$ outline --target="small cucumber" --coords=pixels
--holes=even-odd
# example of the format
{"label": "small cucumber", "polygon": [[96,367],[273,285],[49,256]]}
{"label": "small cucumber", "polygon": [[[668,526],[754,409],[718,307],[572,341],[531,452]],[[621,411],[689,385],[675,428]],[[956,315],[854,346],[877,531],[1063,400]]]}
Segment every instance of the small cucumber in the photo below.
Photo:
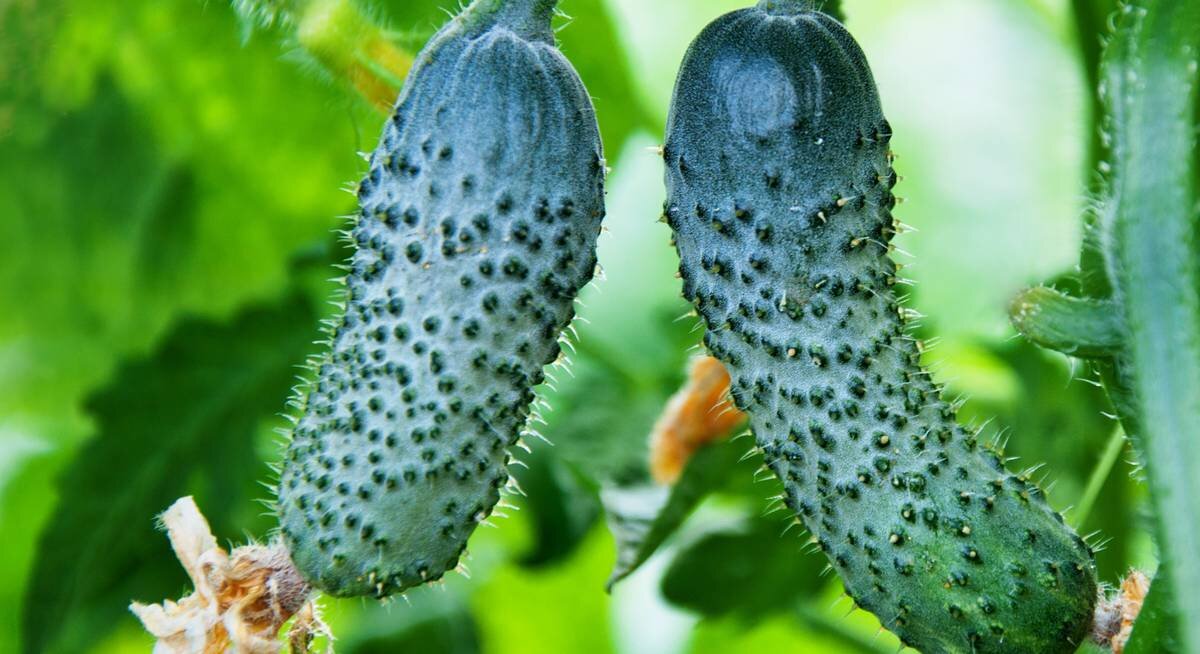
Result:
{"label": "small cucumber", "polygon": [[554,0],[477,0],[432,39],[418,58],[358,190],[361,214],[351,233],[356,250],[348,268],[346,312],[333,323],[330,352],[320,360],[286,456],[279,487],[280,528],[297,567],[316,586],[333,595],[383,597],[438,578],[456,567],[474,528],[491,513],[507,480],[508,449],[518,442],[544,368],[560,355],[559,335],[573,317],[576,293],[591,279],[596,265],[595,246],[602,218],[604,166],[598,129],[590,99],[573,69],[555,47],[550,23]]}
{"label": "small cucumber", "polygon": [[891,135],[865,55],[843,26],[803,1],[764,0],[755,7],[727,14],[710,24],[690,47],[678,76],[666,137],[667,220],[674,231],[684,292],[706,322],[705,345],[730,369],[735,404],[747,412],[767,465],[786,485],[786,503],[811,531],[857,605],[871,611],[906,644],[925,652],[1072,652],[1083,641],[1091,619],[1098,589],[1090,549],[1046,503],[1041,490],[1027,478],[1008,473],[1000,456],[957,423],[955,410],[921,366],[919,346],[906,332],[906,315],[893,290],[898,270],[890,258],[896,178],[888,148]]}

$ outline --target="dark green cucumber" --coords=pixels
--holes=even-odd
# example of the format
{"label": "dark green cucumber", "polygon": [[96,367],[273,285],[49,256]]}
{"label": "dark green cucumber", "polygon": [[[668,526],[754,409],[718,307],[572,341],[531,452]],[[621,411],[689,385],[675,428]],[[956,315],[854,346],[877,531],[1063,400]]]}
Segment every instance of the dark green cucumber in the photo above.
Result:
{"label": "dark green cucumber", "polygon": [[675,234],[684,292],[706,322],[705,345],[730,368],[734,401],[747,413],[768,466],[786,485],[785,501],[812,533],[857,604],[877,615],[904,643],[925,652],[1071,652],[1083,641],[1098,591],[1090,549],[1047,504],[1034,482],[1006,471],[999,454],[979,442],[976,433],[958,425],[954,409],[920,365],[918,344],[906,334],[906,316],[893,290],[898,270],[889,257],[896,179],[888,146],[891,135],[866,58],[847,30],[807,2],[763,0],[757,7],[727,14],[709,25],[690,47],[678,77],[664,149],[668,195],[666,217]]}
{"label": "dark green cucumber", "polygon": [[332,328],[330,352],[319,362],[287,454],[278,489],[281,531],[299,570],[319,588],[338,596],[385,596],[442,576],[456,567],[473,529],[491,513],[507,480],[508,449],[517,443],[545,366],[560,356],[559,335],[573,317],[575,294],[591,279],[596,264],[595,247],[602,217],[604,164],[593,106],[577,75],[554,46],[550,23],[554,0],[477,0],[432,39],[418,58],[358,191],[361,214],[351,233],[356,249],[349,266],[345,311]]}

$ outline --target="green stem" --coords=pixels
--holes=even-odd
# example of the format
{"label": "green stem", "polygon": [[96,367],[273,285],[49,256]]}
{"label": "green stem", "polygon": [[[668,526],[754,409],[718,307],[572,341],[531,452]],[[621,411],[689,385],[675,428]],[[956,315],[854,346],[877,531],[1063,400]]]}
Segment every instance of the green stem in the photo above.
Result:
{"label": "green stem", "polygon": [[230,0],[237,13],[264,27],[281,26],[295,30],[296,41],[331,75],[351,87],[383,113],[388,113],[413,62],[412,55],[397,45],[395,34],[378,25],[360,11],[353,0]]}
{"label": "green stem", "polygon": [[1085,525],[1096,502],[1118,460],[1126,442],[1126,437],[1122,428],[1118,425],[1113,431],[1097,464],[1092,472],[1084,492],[1072,513],[1072,520],[1076,529],[1081,528]]}
{"label": "green stem", "polygon": [[382,28],[374,23],[358,9],[352,0],[304,0],[302,12],[298,15],[297,36],[299,43],[327,70],[350,85],[377,108],[385,112],[390,111],[398,90],[395,80],[403,80],[412,64],[412,56],[392,42]]}
{"label": "green stem", "polygon": [[[1116,0],[1072,0],[1074,23],[1081,64],[1088,86],[1092,90],[1090,106],[1091,119],[1086,136],[1088,144],[1087,156],[1088,188],[1093,197],[1103,198],[1105,181],[1101,171],[1101,164],[1110,160],[1111,152],[1102,135],[1102,131],[1106,126],[1106,107],[1100,92],[1103,40],[1110,32],[1108,21],[1116,9]],[[1080,262],[1080,280],[1084,295],[1097,298],[1109,297],[1113,290],[1104,265],[1103,247],[1098,224],[1101,216],[1090,209],[1084,212],[1084,236]]]}
{"label": "green stem", "polygon": [[1009,306],[1010,319],[1015,328],[1030,341],[1042,347],[1082,358],[1110,357],[1121,347],[1124,334],[1118,307],[1112,301],[1076,298],[1047,287],[1035,287],[1021,292]]}
{"label": "green stem", "polygon": [[1111,195],[1116,203],[1108,229],[1114,249],[1108,261],[1128,330],[1128,359],[1132,366],[1132,387],[1142,425],[1141,442],[1158,523],[1160,555],[1170,573],[1186,651],[1200,651],[1200,541],[1200,445],[1200,321],[1200,278],[1196,224],[1197,180],[1194,168],[1197,143],[1195,118],[1200,47],[1200,3],[1175,0],[1152,0],[1124,9],[1120,28],[1108,53],[1106,82],[1114,129],[1114,170]]}
{"label": "green stem", "polygon": [[1104,106],[1098,90],[1100,83],[1100,64],[1102,52],[1102,36],[1108,33],[1107,24],[1108,19],[1116,9],[1116,0],[1072,0],[1074,24],[1082,68],[1088,82],[1088,88],[1092,89],[1091,106],[1093,119],[1089,137],[1089,171],[1097,171],[1097,165],[1108,158],[1108,152],[1101,137],[1100,120],[1104,113]]}
{"label": "green stem", "polygon": [[486,27],[492,25],[502,25],[525,39],[542,41],[553,43],[554,39],[551,23],[557,0],[475,0],[464,11],[459,19],[468,30]]}

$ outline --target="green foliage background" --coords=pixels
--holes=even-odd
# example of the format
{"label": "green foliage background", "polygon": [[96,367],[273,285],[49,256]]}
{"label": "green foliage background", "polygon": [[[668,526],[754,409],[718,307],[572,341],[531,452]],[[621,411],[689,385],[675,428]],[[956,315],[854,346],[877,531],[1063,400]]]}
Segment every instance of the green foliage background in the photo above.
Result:
{"label": "green foliage background", "polygon": [[[145,652],[151,642],[125,608],[129,600],[156,601],[184,593],[186,581],[153,517],[179,495],[194,494],[222,540],[267,539],[274,524],[260,504],[287,393],[329,307],[331,266],[343,256],[331,235],[355,206],[346,189],[364,170],[357,152],[372,149],[383,117],[270,31],[242,23],[227,3],[211,0],[9,0],[0,9],[0,652]],[[650,149],[659,142],[676,69],[687,44],[708,20],[747,3],[732,0],[562,0],[559,39],[595,98],[610,166],[609,215],[599,257],[606,275],[586,291],[571,375],[558,374],[541,431],[554,446],[536,441],[515,473],[527,493],[514,513],[475,535],[470,574],[395,602],[323,601],[341,652],[895,652],[896,642],[868,615],[850,610],[822,562],[779,512],[764,516],[774,482],[753,483],[753,460],[737,464],[748,439],[713,449],[688,472],[693,496],[679,497],[646,483],[646,435],[699,337],[678,294],[667,228],[656,222],[662,202],[661,165]],[[1007,442],[1020,467],[1045,462],[1053,503],[1061,510],[1079,503],[1116,424],[1085,367],[1016,340],[1004,314],[1008,299],[1021,288],[1055,276],[1068,280],[1076,262],[1095,134],[1090,74],[1097,36],[1080,35],[1066,0],[845,0],[848,24],[869,54],[895,134],[904,221],[918,229],[897,242],[913,256],[911,305],[926,315],[921,330],[941,342],[927,356],[939,379],[967,398],[964,413]],[[1154,566],[1142,495],[1124,450],[1080,529],[1110,542],[1098,558],[1104,580],[1115,582],[1128,565]],[[458,5],[452,0],[380,0],[362,7],[418,44]],[[605,594],[620,542],[626,578]]]}

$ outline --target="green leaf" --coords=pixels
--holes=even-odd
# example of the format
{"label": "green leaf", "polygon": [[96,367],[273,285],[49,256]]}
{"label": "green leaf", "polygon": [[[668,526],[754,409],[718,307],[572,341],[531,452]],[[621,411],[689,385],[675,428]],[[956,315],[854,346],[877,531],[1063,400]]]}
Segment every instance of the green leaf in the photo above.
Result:
{"label": "green leaf", "polygon": [[[80,0],[66,11],[49,2],[44,10],[55,19],[33,24],[20,36],[28,43],[54,43],[49,51],[27,53],[38,77],[17,90],[16,111],[34,116],[22,129],[0,134],[0,238],[20,244],[0,267],[0,333],[25,332],[67,351],[79,345],[106,357],[147,347],[180,311],[227,315],[248,298],[278,295],[285,288],[288,258],[296,247],[325,235],[354,201],[338,189],[362,168],[355,156],[355,116],[329,106],[341,94],[279,60],[275,43],[238,44],[233,11],[207,11],[201,4]],[[89,359],[86,368],[62,373],[94,383],[106,370]],[[188,29],[162,30],[162,24],[186,25]],[[39,288],[21,299],[20,289]]]}
{"label": "green leaf", "polygon": [[[571,359],[571,374],[550,370],[559,378],[553,389],[546,387],[541,389],[551,408],[541,416],[549,423],[539,429],[552,445],[552,455],[573,466],[586,476],[594,487],[614,479],[626,483],[648,479],[648,437],[655,420],[673,389],[670,381],[647,380],[633,377],[623,368],[619,357],[591,339],[584,339],[575,346],[577,352]],[[674,376],[682,378],[682,363]],[[665,377],[673,371],[663,371]]]}
{"label": "green leaf", "polygon": [[695,453],[674,485],[666,486],[647,483],[628,486],[609,486],[601,490],[601,500],[605,508],[609,525],[617,544],[617,560],[607,585],[611,591],[612,586],[638,569],[683,523],[704,497],[724,484],[736,472],[745,471],[738,463],[748,449],[746,441],[734,439],[707,446]]}
{"label": "green leaf", "polygon": [[337,651],[346,654],[392,654],[398,652],[420,652],[424,654],[477,654],[483,650],[478,627],[460,587],[454,587],[445,592],[425,593],[405,605],[403,610],[377,605],[366,607],[349,635],[337,634]]}
{"label": "green leaf", "polygon": [[1125,654],[1138,654],[1173,653],[1186,651],[1179,640],[1178,613],[1174,603],[1174,594],[1171,587],[1171,578],[1161,566],[1156,574],[1138,617],[1134,624],[1134,628],[1125,650]]}
{"label": "green leaf", "polygon": [[895,654],[901,651],[900,641],[888,632],[877,632],[878,626],[865,627],[840,613],[835,614],[823,604],[815,607],[807,605],[801,607],[794,616],[778,616],[747,629],[743,622],[735,618],[720,620],[703,620],[695,628],[686,654],[711,654],[773,652],[795,652],[829,654]]}
{"label": "green leaf", "polygon": [[47,0],[0,5],[0,243],[0,406],[4,427],[38,443],[41,455],[9,470],[0,483],[3,496],[0,548],[0,620],[0,651],[18,651],[19,613],[37,537],[49,517],[52,482],[94,428],[80,406],[85,395],[107,381],[121,360],[150,352],[182,314],[226,319],[249,302],[278,300],[289,287],[289,257],[299,247],[324,238],[355,204],[342,187],[356,178],[364,165],[354,151],[370,147],[382,118],[337,87],[283,59],[275,37],[243,40],[235,13],[223,2],[135,0]]}
{"label": "green leaf", "polygon": [[[59,504],[41,539],[23,614],[25,652],[72,652],[98,640],[124,612],[129,599],[156,600],[175,595],[183,584],[182,571],[154,527],[152,518],[178,497],[192,493],[212,516],[221,517],[251,496],[248,488],[265,473],[255,452],[255,437],[265,420],[281,409],[295,378],[297,365],[313,347],[316,317],[307,301],[294,297],[281,305],[248,310],[226,325],[195,319],[183,322],[150,358],[124,365],[107,387],[91,396],[86,406],[96,421],[98,434],[78,454],[58,483]],[[214,526],[217,533],[234,534],[241,532],[220,520]]]}
{"label": "green leaf", "polygon": [[765,619],[777,612],[791,612],[800,602],[813,600],[828,579],[820,574],[827,565],[824,557],[816,553],[803,551],[802,528],[794,527],[784,533],[787,520],[759,517],[730,528],[712,530],[681,548],[663,574],[661,588],[664,599],[707,617],[721,617],[732,614],[751,623]]}
{"label": "green leaf", "polygon": [[524,494],[519,503],[530,519],[533,542],[532,548],[520,557],[520,563],[525,566],[535,568],[553,564],[569,556],[588,534],[600,513],[600,505],[594,490],[565,462],[553,451],[553,447],[545,443],[531,444],[532,452],[519,460],[525,465],[509,467]]}

